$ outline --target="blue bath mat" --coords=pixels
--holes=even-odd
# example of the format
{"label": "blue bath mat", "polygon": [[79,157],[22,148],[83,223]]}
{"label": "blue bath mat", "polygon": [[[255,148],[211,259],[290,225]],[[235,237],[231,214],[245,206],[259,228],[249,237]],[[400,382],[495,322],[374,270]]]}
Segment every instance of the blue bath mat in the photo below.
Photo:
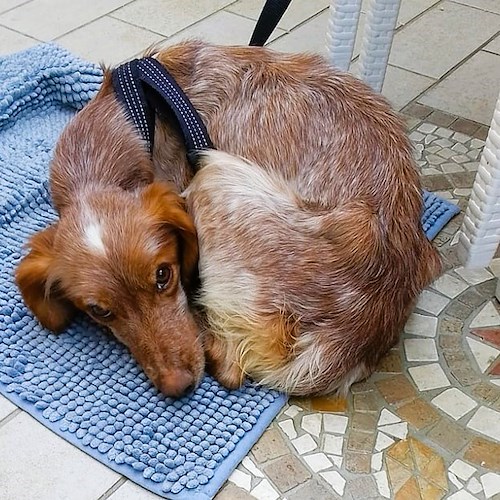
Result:
{"label": "blue bath mat", "polygon": [[195,500],[212,498],[283,406],[287,398],[275,391],[260,388],[248,383],[239,391],[228,391],[207,376],[192,397],[175,401],[160,395],[122,345],[104,333],[83,315],[63,334],[56,336],[44,331],[26,309],[13,281],[13,271],[21,256],[21,248],[31,234],[53,221],[56,215],[50,204],[47,179],[47,167],[55,141],[67,121],[98,89],[102,75],[99,69],[74,57],[56,46],[42,45],[18,55],[0,58],[0,392],[56,433],[113,469],[157,494],[170,498]]}
{"label": "blue bath mat", "polygon": [[423,195],[424,201],[424,209],[422,217],[422,222],[423,228],[428,238],[432,240],[451,219],[460,212],[460,208],[451,202],[440,197],[428,191],[424,191]]}
{"label": "blue bath mat", "polygon": [[[93,65],[80,60],[55,45],[41,45],[22,53],[0,58],[0,392],[56,433],[113,469],[159,495],[180,499],[207,499],[213,496],[284,405],[286,398],[277,392],[260,388],[248,383],[240,391],[227,391],[207,376],[192,397],[174,401],[159,395],[124,347],[104,333],[83,315],[63,334],[55,336],[43,330],[24,305],[13,281],[13,271],[21,256],[21,248],[31,234],[53,221],[56,216],[48,198],[47,167],[55,141],[66,123],[97,91],[102,77],[101,71]],[[450,209],[443,200],[427,196],[432,202],[424,217],[428,235],[444,225],[443,213]]]}

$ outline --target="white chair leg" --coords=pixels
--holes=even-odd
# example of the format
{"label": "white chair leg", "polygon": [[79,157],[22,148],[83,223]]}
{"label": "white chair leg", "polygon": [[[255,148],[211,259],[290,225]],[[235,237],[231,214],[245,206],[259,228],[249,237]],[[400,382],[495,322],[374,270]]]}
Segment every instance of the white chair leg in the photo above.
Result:
{"label": "white chair leg", "polygon": [[330,5],[330,15],[327,36],[327,44],[329,55],[330,63],[335,67],[342,71],[348,71],[352,57],[361,6],[361,0],[331,0]]}
{"label": "white chair leg", "polygon": [[381,92],[386,71],[401,0],[369,0],[369,4],[360,55],[359,72],[359,77],[376,91]]}
{"label": "white chair leg", "polygon": [[481,158],[463,223],[460,232],[457,248],[458,255],[464,266],[471,268],[484,267],[489,265],[495,253],[500,241],[500,95],[496,106],[486,142]]}

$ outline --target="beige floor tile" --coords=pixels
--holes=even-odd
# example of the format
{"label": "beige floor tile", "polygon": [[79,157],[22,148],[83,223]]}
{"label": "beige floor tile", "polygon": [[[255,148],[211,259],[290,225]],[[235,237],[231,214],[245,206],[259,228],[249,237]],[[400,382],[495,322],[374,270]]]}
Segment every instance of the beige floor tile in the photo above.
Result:
{"label": "beige floor tile", "polygon": [[152,43],[162,40],[161,36],[146,30],[131,25],[122,21],[106,16],[57,39],[57,43],[63,46],[72,52],[86,59],[97,63],[116,64],[130,58],[143,51]]}
{"label": "beige floor tile", "polygon": [[39,43],[38,41],[34,39],[18,33],[9,29],[0,26],[0,55],[4,55],[26,49]]}
{"label": "beige floor tile", "polygon": [[485,52],[481,51],[474,56],[435,87],[418,99],[420,103],[488,125],[490,124],[500,85],[500,55]]}
{"label": "beige floor tile", "polygon": [[282,36],[275,41],[269,44],[269,47],[276,50],[286,52],[313,52],[327,56],[326,39],[326,35],[328,27],[329,12],[325,11],[298,27],[288,34]]}
{"label": "beige floor tile", "polygon": [[4,397],[0,395],[0,420],[1,420],[6,417],[14,411],[17,407],[7,399]]}
{"label": "beige floor tile", "polygon": [[500,2],[497,0],[452,0],[458,3],[475,7],[486,11],[493,12],[500,14]]}
{"label": "beige floor tile", "polygon": [[500,55],[500,35],[494,39],[487,45],[485,46],[484,50],[490,52]]}
{"label": "beige floor tile", "polygon": [[[290,30],[328,7],[330,3],[328,0],[309,0],[307,1],[292,1],[279,23],[278,27],[286,30]],[[241,0],[226,8],[226,10],[252,19],[257,20],[261,12],[263,4],[262,0]]]}
{"label": "beige floor tile", "polygon": [[0,0],[0,13],[1,13],[19,6],[20,5],[30,0]]}
{"label": "beige floor tile", "polygon": [[[253,20],[225,11],[221,11],[193,25],[168,39],[168,44],[176,43],[186,39],[199,38],[211,42],[223,45],[246,45],[249,43],[255,24]],[[272,39],[284,33],[282,29],[277,29],[270,38]]]}
{"label": "beige floor tile", "polygon": [[146,490],[138,485],[130,481],[127,481],[110,496],[108,500],[154,500],[163,498],[151,492]]}
{"label": "beige floor tile", "polygon": [[398,16],[397,27],[408,24],[410,21],[440,1],[441,0],[402,0],[401,2],[399,14]]}
{"label": "beige floor tile", "polygon": [[433,79],[420,75],[389,65],[387,69],[386,75],[383,86],[382,93],[391,103],[395,109],[400,110],[435,82]]}
{"label": "beige floor tile", "polygon": [[229,0],[212,0],[209,2],[203,2],[196,0],[185,0],[181,2],[177,0],[137,0],[113,13],[113,17],[120,19],[161,34],[165,36],[170,36],[205,18],[221,9],[232,2]]}
{"label": "beige floor tile", "polygon": [[41,500],[67,499],[76,500],[96,500],[118,480],[120,476],[51,432],[27,414],[23,412],[0,428],[0,462],[1,496],[2,500],[36,499]]}
{"label": "beige floor tile", "polygon": [[[396,66],[413,71],[417,73],[435,78],[439,78],[497,32],[500,27],[500,16],[448,1],[444,1],[396,34],[390,57],[390,63]],[[461,36],[450,36],[451,32]]]}
{"label": "beige floor tile", "polygon": [[0,15],[0,24],[4,25],[23,33],[45,41],[49,41],[102,16],[125,4],[128,0],[94,0],[90,2],[83,0],[34,0]]}

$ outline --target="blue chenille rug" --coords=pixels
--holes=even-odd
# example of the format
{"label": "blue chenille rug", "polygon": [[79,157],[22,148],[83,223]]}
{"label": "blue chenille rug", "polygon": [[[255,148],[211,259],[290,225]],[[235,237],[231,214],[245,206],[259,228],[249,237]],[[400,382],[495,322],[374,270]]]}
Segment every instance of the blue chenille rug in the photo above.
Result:
{"label": "blue chenille rug", "polygon": [[[108,466],[153,492],[168,498],[193,500],[212,498],[287,401],[284,395],[248,383],[239,391],[228,391],[207,376],[196,392],[188,398],[175,401],[164,397],[157,392],[125,348],[83,315],[65,332],[57,336],[43,330],[24,305],[13,279],[13,272],[21,257],[23,245],[31,234],[45,227],[56,218],[48,192],[48,165],[55,142],[65,124],[97,91],[103,75],[98,67],[78,59],[56,45],[44,44],[20,53],[0,58],[0,392],[56,433]],[[433,237],[457,211],[455,205],[425,192],[424,228],[429,238]]]}

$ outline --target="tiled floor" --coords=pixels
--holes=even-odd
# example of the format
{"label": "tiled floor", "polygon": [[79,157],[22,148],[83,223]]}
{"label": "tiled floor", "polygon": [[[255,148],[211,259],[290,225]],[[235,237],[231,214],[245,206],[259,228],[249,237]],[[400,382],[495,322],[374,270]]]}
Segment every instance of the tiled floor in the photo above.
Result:
{"label": "tiled floor", "polygon": [[[446,273],[423,294],[406,328],[399,348],[392,350],[369,381],[356,385],[347,401],[328,398],[291,401],[219,493],[218,499],[294,499],[365,498],[435,499],[500,498],[500,315],[497,301],[493,298],[496,276],[500,275],[500,258],[487,269],[474,273],[461,268],[455,258],[454,246],[461,219],[459,214],[435,239],[446,261]],[[500,2],[496,0],[403,0],[383,93],[406,115],[425,187],[465,207],[500,86]],[[225,44],[247,43],[262,4],[262,0],[161,0],[0,0],[0,53],[13,52],[43,41],[54,41],[95,62],[116,63],[140,53],[147,45],[166,39],[171,42],[194,35]],[[155,498],[48,431],[0,395],[0,499],[82,499],[143,500]],[[324,53],[328,0],[293,0],[269,46],[286,51],[314,51]]]}

